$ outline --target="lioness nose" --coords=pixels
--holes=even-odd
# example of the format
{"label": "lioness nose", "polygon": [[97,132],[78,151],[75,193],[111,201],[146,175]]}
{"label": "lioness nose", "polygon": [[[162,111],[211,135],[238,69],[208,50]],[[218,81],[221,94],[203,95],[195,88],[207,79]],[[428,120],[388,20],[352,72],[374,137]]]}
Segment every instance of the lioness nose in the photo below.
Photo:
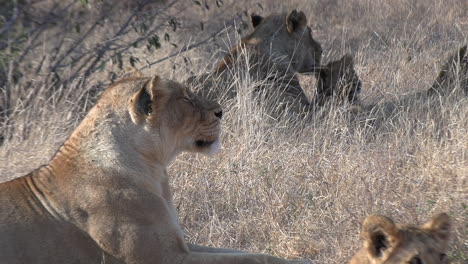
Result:
{"label": "lioness nose", "polygon": [[215,116],[219,118],[220,119],[221,119],[223,114],[222,110],[218,110],[220,111],[215,112]]}

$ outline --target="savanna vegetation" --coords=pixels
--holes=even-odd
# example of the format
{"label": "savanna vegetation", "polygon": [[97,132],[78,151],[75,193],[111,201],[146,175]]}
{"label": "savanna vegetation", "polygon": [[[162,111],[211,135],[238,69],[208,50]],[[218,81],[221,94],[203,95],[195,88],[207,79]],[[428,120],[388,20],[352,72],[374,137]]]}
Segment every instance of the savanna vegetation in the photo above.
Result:
{"label": "savanna vegetation", "polygon": [[[176,205],[189,241],[212,246],[263,252],[290,258],[309,258],[318,263],[345,263],[361,245],[359,234],[363,220],[370,214],[390,215],[396,222],[420,224],[439,212],[447,212],[454,222],[448,258],[454,263],[468,263],[468,97],[459,94],[447,95],[430,101],[414,96],[429,89],[449,57],[468,41],[468,2],[464,0],[398,0],[394,1],[372,0],[307,0],[269,1],[222,0],[110,1],[0,0],[0,180],[4,181],[24,174],[46,162],[77,125],[106,86],[115,81],[127,68],[135,68],[149,76],[156,73],[183,83],[188,77],[212,71],[219,60],[252,29],[248,15],[253,12],[260,14],[301,10],[306,14],[313,36],[323,47],[323,64],[338,59],[347,53],[353,54],[356,73],[362,82],[361,108],[356,110],[345,104],[325,106],[306,121],[271,118],[266,105],[251,99],[247,91],[254,90],[262,80],[254,79],[243,71],[247,65],[231,72],[231,85],[240,92],[234,100],[221,102],[224,108],[222,151],[213,158],[190,154],[183,155],[169,168]],[[312,99],[315,91],[315,76],[299,75],[301,86]],[[453,88],[462,90],[461,82]]]}

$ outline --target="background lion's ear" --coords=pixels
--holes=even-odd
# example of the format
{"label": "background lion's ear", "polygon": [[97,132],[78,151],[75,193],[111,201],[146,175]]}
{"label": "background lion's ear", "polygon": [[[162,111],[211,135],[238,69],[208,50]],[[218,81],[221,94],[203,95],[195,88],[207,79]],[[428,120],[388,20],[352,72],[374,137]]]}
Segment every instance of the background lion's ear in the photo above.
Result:
{"label": "background lion's ear", "polygon": [[250,16],[250,20],[253,27],[255,28],[265,19],[261,16],[256,14],[257,13],[252,13]]}
{"label": "background lion's ear", "polygon": [[130,102],[130,113],[133,121],[138,124],[142,122],[147,116],[152,114],[153,110],[153,104],[156,98],[156,88],[158,83],[160,79],[158,76],[154,76],[147,82],[143,86],[132,98]]}
{"label": "background lion's ear", "polygon": [[149,90],[151,94],[152,98],[153,102],[156,96],[156,90],[157,88],[160,84],[161,78],[157,75],[156,75],[152,77],[148,84],[149,86]]}
{"label": "background lion's ear", "polygon": [[397,227],[391,219],[387,217],[379,215],[371,215],[366,218],[363,225],[362,236],[364,239],[364,246],[368,252],[369,255],[375,258],[382,256],[382,254],[399,240],[399,231]]}
{"label": "background lion's ear", "polygon": [[458,58],[456,58],[460,61],[463,61],[468,62],[468,45],[465,45],[459,49],[458,52]]}
{"label": "background lion's ear", "polygon": [[354,66],[354,59],[352,55],[348,53],[344,55],[340,60],[344,65],[349,66]]}
{"label": "background lion's ear", "polygon": [[286,18],[286,22],[287,30],[291,33],[299,31],[304,29],[307,25],[307,19],[305,15],[302,11],[298,12],[296,11],[298,10],[293,10],[288,14]]}
{"label": "background lion's ear", "polygon": [[432,218],[432,219],[423,225],[423,229],[424,228],[431,231],[436,237],[442,241],[448,241],[450,237],[451,227],[451,221],[449,216],[445,213],[440,213]]}
{"label": "background lion's ear", "polygon": [[318,72],[318,74],[319,78],[324,79],[325,79],[329,76],[330,72],[329,68],[325,67],[322,67]]}

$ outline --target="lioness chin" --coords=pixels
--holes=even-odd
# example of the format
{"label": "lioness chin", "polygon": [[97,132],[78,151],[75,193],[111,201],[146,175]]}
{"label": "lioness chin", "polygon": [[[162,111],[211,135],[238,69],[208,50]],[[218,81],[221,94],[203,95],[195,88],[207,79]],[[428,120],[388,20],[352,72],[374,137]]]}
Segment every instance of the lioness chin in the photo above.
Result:
{"label": "lioness chin", "polygon": [[48,164],[22,177],[0,184],[0,263],[16,264],[23,263],[158,263],[162,264],[195,263],[292,263],[285,260],[263,254],[250,254],[235,250],[205,247],[186,243],[173,203],[166,169],[169,164],[180,152],[187,151],[211,154],[216,153],[220,147],[219,141],[222,112],[218,104],[195,95],[182,84],[156,77],[150,78],[130,78],[119,81],[106,90],[78,127],[60,148]]}

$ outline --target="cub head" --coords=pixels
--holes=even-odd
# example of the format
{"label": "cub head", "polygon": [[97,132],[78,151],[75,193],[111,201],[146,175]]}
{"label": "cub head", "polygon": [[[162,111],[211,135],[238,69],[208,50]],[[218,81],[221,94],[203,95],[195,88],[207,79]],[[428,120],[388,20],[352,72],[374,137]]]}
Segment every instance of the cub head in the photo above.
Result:
{"label": "cub head", "polygon": [[337,99],[342,102],[345,101],[352,103],[356,102],[361,91],[361,82],[354,69],[353,57],[347,53],[340,60],[331,62],[324,66],[319,67],[316,97],[316,101],[319,105],[323,105],[329,99]]}
{"label": "cub head", "polygon": [[363,248],[351,259],[350,264],[444,264],[448,263],[446,252],[449,240],[451,225],[449,215],[442,213],[432,218],[430,221],[420,226],[404,225],[396,225],[390,218],[379,215],[373,215],[366,218],[363,225],[362,236],[364,240]]}
{"label": "cub head", "polygon": [[304,12],[294,10],[287,14],[276,14],[265,17],[255,14],[251,14],[251,23],[254,28],[254,32],[242,40],[247,44],[252,44],[257,45],[257,49],[261,48],[264,53],[272,55],[275,57],[282,57],[295,72],[304,73],[312,73],[320,64],[322,53],[322,47],[317,41],[313,39],[311,30],[307,23],[307,19]]}
{"label": "cub head", "polygon": [[126,97],[128,108],[127,112],[133,124],[130,137],[134,140],[133,147],[147,159],[161,159],[167,161],[172,159],[179,153],[183,151],[199,152],[211,155],[217,152],[220,148],[220,139],[222,111],[219,104],[196,95],[182,84],[156,76],[151,78],[134,78],[123,80],[117,86],[121,89],[113,90],[114,94],[122,93],[122,91],[130,91]]}

